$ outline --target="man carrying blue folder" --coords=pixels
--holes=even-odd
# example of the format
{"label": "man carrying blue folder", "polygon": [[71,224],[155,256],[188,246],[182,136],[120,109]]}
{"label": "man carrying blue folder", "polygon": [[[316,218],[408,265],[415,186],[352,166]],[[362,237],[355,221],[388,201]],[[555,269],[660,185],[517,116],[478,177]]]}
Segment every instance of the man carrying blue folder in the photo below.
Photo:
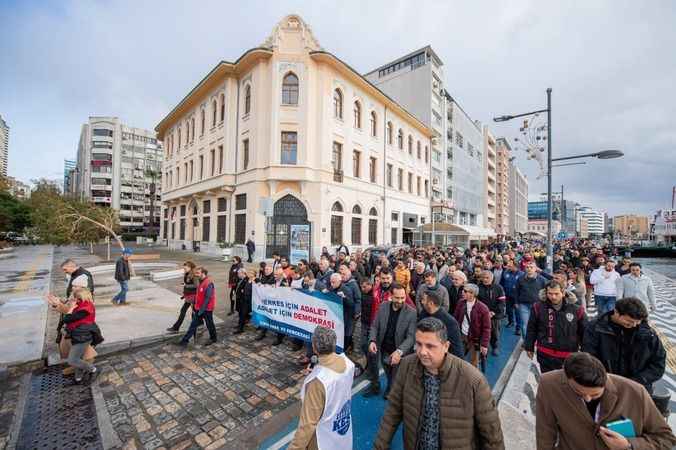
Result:
{"label": "man carrying blue folder", "polygon": [[670,449],[676,444],[676,437],[654,404],[649,394],[642,385],[617,375],[608,374],[600,361],[586,352],[572,354],[567,358],[562,369],[542,374],[536,398],[536,437],[538,450],[554,450],[607,449],[611,450]]}

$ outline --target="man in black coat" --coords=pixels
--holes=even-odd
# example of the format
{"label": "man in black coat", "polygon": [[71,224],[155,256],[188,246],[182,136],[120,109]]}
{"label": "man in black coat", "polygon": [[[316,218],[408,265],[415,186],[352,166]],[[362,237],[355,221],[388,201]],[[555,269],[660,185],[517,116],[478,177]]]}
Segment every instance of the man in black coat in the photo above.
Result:
{"label": "man in black coat", "polygon": [[120,292],[114,296],[111,302],[117,305],[122,305],[126,303],[126,297],[128,290],[128,282],[131,277],[131,273],[129,265],[129,258],[132,252],[131,249],[125,248],[122,252],[122,256],[117,259],[114,278],[120,284]]}
{"label": "man in black coat", "polygon": [[491,337],[490,342],[493,356],[497,356],[499,352],[498,348],[499,344],[499,338],[502,320],[505,318],[506,302],[506,297],[503,289],[501,285],[494,282],[494,274],[489,270],[483,270],[480,276],[481,281],[479,287],[478,299],[489,307],[491,318]]}
{"label": "man in black coat", "polygon": [[640,299],[629,297],[617,301],[614,309],[602,315],[588,325],[584,336],[583,351],[590,353],[601,361],[610,373],[622,376],[640,383],[652,394],[653,383],[661,378],[665,372],[666,352],[659,338],[653,329],[647,323],[648,312]]}
{"label": "man in black coat", "polygon": [[435,291],[427,291],[423,296],[422,302],[423,309],[419,318],[421,320],[427,317],[433,317],[440,320],[446,326],[447,337],[450,344],[448,352],[460,358],[464,358],[464,347],[461,338],[460,328],[455,318],[446,311],[441,308],[441,304],[442,300],[440,295]]}

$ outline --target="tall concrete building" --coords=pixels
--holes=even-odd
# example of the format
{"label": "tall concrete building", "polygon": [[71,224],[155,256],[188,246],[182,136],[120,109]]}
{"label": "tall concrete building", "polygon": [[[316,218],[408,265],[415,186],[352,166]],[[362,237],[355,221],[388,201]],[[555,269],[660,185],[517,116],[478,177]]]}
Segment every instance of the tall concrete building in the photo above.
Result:
{"label": "tall concrete building", "polygon": [[[375,244],[413,243],[413,232],[430,218],[430,148],[433,131],[338,57],[323,49],[307,24],[295,14],[283,18],[260,45],[243,53],[233,62],[220,61],[157,125],[158,138],[164,142],[162,236],[172,248],[194,245],[206,252],[220,252],[219,243],[230,242],[243,245],[249,237],[255,241],[258,257],[269,257],[275,252],[289,256],[292,262],[320,254],[323,246],[333,248],[342,243],[353,249]],[[429,63],[424,54],[412,64]]]}
{"label": "tall concrete building", "polygon": [[484,214],[485,226],[496,231],[496,210],[497,188],[497,175],[496,140],[486,125],[484,127],[484,143],[486,183],[486,190]]}
{"label": "tall concrete building", "polygon": [[577,214],[581,221],[583,218],[587,225],[586,230],[590,237],[600,237],[604,233],[606,228],[605,226],[604,213],[585,206],[579,206]]}
{"label": "tall concrete building", "polygon": [[504,236],[509,234],[509,164],[512,150],[507,140],[503,137],[496,139],[497,188],[496,199],[496,225],[495,229],[497,234]]}
{"label": "tall concrete building", "polygon": [[9,140],[9,127],[0,114],[0,176],[7,177],[8,171]]}
{"label": "tall concrete building", "polygon": [[71,194],[74,192],[75,170],[77,166],[77,160],[64,159],[63,191],[64,194]]}
{"label": "tall concrete building", "polygon": [[648,216],[644,216],[630,214],[626,215],[620,215],[612,217],[612,222],[613,226],[612,230],[615,236],[619,236],[627,238],[642,239],[646,239],[649,234],[649,222],[650,220]]}
{"label": "tall concrete building", "polygon": [[508,234],[511,237],[516,237],[528,231],[528,180],[519,169],[516,165],[514,165],[512,160],[508,160],[509,176],[508,223],[509,221]]}
{"label": "tall concrete building", "polygon": [[494,235],[493,230],[484,227],[487,194],[485,170],[484,139],[483,127],[466,113],[445,87],[444,82],[443,62],[429,45],[383,65],[365,75],[366,79],[399,103],[433,130],[431,161],[432,205],[435,209],[435,221],[463,226],[479,239]]}
{"label": "tall concrete building", "polygon": [[[159,223],[160,211],[161,164],[163,155],[162,144],[157,140],[154,132],[129,126],[122,123],[118,117],[102,117],[92,116],[82,127],[78,146],[76,167],[72,171],[74,178],[74,194],[101,206],[107,206],[119,211],[120,225],[125,232],[144,232],[151,226],[157,227]],[[151,222],[151,208],[155,219]]]}

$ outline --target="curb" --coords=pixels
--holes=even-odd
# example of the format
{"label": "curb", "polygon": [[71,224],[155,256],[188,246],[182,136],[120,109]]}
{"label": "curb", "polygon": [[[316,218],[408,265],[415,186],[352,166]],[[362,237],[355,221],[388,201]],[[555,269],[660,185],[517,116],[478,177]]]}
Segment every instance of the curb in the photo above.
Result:
{"label": "curb", "polygon": [[496,403],[499,403],[506,388],[511,378],[522,351],[523,339],[520,337],[512,352],[501,374],[492,390],[492,394],[496,401]]}
{"label": "curb", "polygon": [[25,407],[29,392],[32,374],[29,372],[23,374],[23,379],[21,385],[21,393],[17,403],[8,437],[9,438],[6,449],[10,450],[14,450],[16,446],[21,429]]}
{"label": "curb", "polygon": [[99,431],[102,445],[104,449],[118,448],[122,446],[123,444],[116,433],[114,431],[111,419],[107,409],[103,395],[100,389],[98,380],[91,385],[91,391],[95,407]]}

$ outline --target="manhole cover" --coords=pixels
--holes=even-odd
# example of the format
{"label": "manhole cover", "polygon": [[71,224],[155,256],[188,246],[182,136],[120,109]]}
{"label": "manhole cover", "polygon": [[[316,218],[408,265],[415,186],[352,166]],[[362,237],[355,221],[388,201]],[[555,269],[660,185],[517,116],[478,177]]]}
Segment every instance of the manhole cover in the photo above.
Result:
{"label": "manhole cover", "polygon": [[37,372],[32,375],[30,388],[16,448],[20,450],[37,449],[102,449],[95,407],[90,387],[85,385],[71,385],[72,378],[64,378],[61,372],[62,366],[53,366],[42,372]]}

